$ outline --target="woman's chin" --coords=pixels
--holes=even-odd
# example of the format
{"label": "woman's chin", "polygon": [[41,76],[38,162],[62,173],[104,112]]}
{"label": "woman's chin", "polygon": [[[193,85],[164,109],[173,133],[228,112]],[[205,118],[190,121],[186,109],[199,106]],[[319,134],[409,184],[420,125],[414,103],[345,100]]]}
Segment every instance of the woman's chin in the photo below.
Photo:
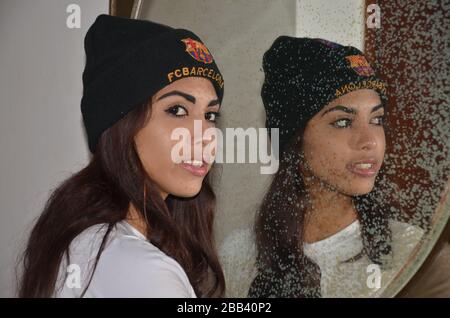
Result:
{"label": "woman's chin", "polygon": [[339,191],[340,192],[345,194],[349,196],[358,196],[367,194],[371,192],[374,188],[374,184],[375,184],[374,180],[347,180],[347,182],[339,184],[336,187]]}
{"label": "woman's chin", "polygon": [[174,196],[176,196],[182,198],[190,198],[195,196],[200,192],[201,188],[201,184],[197,185],[189,185],[178,187],[172,191],[170,193]]}
{"label": "woman's chin", "polygon": [[367,183],[369,184],[365,184],[355,185],[349,188],[346,192],[348,195],[355,196],[365,195],[369,193],[373,190],[374,186],[374,184],[372,183]]}

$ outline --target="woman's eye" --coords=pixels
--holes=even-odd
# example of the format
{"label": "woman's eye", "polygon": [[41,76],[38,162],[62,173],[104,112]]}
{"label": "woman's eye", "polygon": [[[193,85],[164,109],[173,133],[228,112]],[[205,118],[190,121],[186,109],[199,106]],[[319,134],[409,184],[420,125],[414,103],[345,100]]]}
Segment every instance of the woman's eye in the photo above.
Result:
{"label": "woman's eye", "polygon": [[181,117],[186,116],[188,113],[185,107],[184,107],[180,105],[176,105],[167,109],[167,110],[165,111],[174,116]]}
{"label": "woman's eye", "polygon": [[345,128],[350,127],[351,124],[351,120],[347,118],[343,118],[345,119],[340,119],[336,121],[331,124],[332,125],[337,128]]}
{"label": "woman's eye", "polygon": [[376,125],[380,125],[380,126],[384,125],[385,118],[383,114],[382,116],[378,116],[374,118],[372,118],[374,119],[370,122]]}
{"label": "woman's eye", "polygon": [[220,116],[220,113],[218,112],[209,112],[205,114],[205,119],[207,120],[215,123]]}

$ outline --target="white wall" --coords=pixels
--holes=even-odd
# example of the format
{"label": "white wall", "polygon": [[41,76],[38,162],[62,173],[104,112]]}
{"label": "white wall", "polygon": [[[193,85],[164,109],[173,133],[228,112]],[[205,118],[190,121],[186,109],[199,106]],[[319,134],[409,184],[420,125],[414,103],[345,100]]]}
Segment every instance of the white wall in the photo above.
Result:
{"label": "white wall", "polygon": [[345,45],[351,45],[363,51],[364,43],[364,28],[365,0],[297,0],[297,5],[296,34],[300,37],[318,37],[322,38]]}
{"label": "white wall", "polygon": [[[13,296],[15,260],[28,233],[32,221],[42,211],[43,205],[51,190],[69,174],[80,169],[88,161],[88,152],[81,123],[80,102],[82,91],[81,77],[84,65],[84,54],[83,39],[88,27],[92,24],[98,14],[108,12],[108,0],[91,1],[87,0],[0,0],[0,297]],[[66,28],[66,7],[72,3],[78,4],[81,9],[81,29]]]}

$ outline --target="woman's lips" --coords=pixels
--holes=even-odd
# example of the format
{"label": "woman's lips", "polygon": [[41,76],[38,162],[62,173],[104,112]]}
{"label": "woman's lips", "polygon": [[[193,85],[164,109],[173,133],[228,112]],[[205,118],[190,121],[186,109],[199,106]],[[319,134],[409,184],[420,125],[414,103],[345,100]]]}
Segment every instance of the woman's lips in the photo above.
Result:
{"label": "woman's lips", "polygon": [[361,160],[351,163],[347,165],[347,169],[354,174],[360,177],[369,178],[373,177],[377,174],[379,169],[379,165],[377,161],[373,159],[369,159],[365,160]]}
{"label": "woman's lips", "polygon": [[191,160],[187,160],[180,163],[181,167],[185,169],[191,173],[195,176],[197,176],[202,177],[206,175],[208,171],[207,164],[203,161]]}

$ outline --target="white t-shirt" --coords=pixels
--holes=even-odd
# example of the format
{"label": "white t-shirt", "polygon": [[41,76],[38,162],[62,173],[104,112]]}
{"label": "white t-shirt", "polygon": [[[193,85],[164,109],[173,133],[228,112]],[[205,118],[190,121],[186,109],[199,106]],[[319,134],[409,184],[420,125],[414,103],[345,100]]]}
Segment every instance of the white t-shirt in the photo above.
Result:
{"label": "white t-shirt", "polygon": [[[304,254],[319,266],[321,273],[321,291],[322,297],[373,297],[380,296],[411,255],[423,236],[423,230],[416,226],[390,219],[389,224],[392,234],[392,259],[390,268],[380,268],[367,270],[369,265],[375,266],[366,255],[352,262],[344,262],[359,254],[363,248],[359,221],[354,222],[342,230],[323,240],[309,244],[304,244]],[[226,293],[227,297],[247,297],[250,286],[257,274],[257,269],[255,265],[256,257],[256,249],[253,232],[250,228],[234,231],[225,240],[219,249],[219,253],[225,276],[227,289]],[[381,284],[372,285],[373,281],[368,282],[369,275],[378,270],[381,272]]]}
{"label": "white t-shirt", "polygon": [[[364,249],[361,237],[361,227],[359,221],[355,221],[345,228],[331,236],[325,239],[312,243],[303,243],[304,254],[318,265],[321,271],[321,289],[323,297],[377,297],[381,295],[403,267],[423,235],[423,230],[415,226],[405,223],[391,220],[389,224],[392,235],[392,253],[388,267],[383,268],[373,263],[366,255],[348,263],[348,260],[357,255]],[[374,276],[379,274],[379,280]]]}
{"label": "white t-shirt", "polygon": [[[145,236],[127,222],[122,220],[116,224],[111,231],[92,278],[84,297],[133,297],[144,298],[151,297],[164,298],[168,297],[181,298],[196,298],[195,293],[183,268],[174,260],[148,241]],[[97,224],[85,230],[73,240],[69,248],[70,254],[70,266],[68,266],[65,255],[60,265],[55,297],[79,297],[87,284],[89,280],[101,242],[107,230],[108,224]]]}

